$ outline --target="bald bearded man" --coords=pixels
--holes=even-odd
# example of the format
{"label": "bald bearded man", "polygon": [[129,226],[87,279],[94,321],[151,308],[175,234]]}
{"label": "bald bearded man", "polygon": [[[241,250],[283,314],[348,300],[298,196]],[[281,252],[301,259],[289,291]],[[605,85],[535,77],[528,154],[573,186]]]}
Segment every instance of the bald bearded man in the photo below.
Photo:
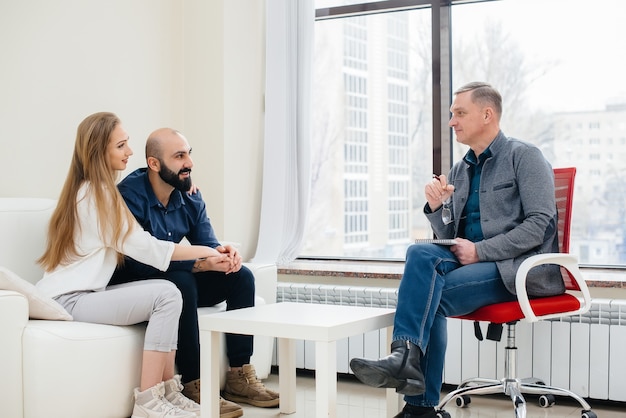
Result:
{"label": "bald bearded man", "polygon": [[[240,309],[254,305],[255,287],[253,273],[242,264],[241,256],[235,248],[229,245],[221,245],[216,236],[206,212],[206,205],[199,190],[192,190],[191,172],[193,165],[190,146],[187,140],[180,132],[170,128],[161,128],[151,134],[146,143],[146,159],[147,167],[136,170],[121,181],[118,187],[130,210],[143,228],[157,238],[178,243],[185,237],[192,244],[209,246],[229,256],[227,260],[220,262],[208,259],[172,262],[167,271],[162,272],[129,258],[115,273],[110,284],[117,284],[142,279],[160,277],[172,281],[181,291],[183,298],[183,308],[179,324],[179,334],[176,362],[185,395],[200,404],[200,351],[197,308],[214,305],[226,300],[228,310]],[[244,414],[242,408],[234,402],[245,403],[261,407],[276,407],[279,403],[279,394],[265,387],[257,378],[254,366],[249,364],[253,349],[253,336],[227,334],[226,343],[230,369],[228,373],[223,395],[233,403],[220,398],[220,418],[235,418]]]}

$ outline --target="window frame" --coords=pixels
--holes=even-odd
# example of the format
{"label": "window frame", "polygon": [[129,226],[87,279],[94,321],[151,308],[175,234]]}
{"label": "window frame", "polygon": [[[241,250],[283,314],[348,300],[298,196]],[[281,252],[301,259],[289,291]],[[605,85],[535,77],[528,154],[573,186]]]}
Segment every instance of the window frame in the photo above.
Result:
{"label": "window frame", "polygon": [[[432,38],[432,131],[432,158],[433,172],[444,172],[450,169],[454,161],[453,154],[453,136],[452,129],[448,126],[449,118],[449,109],[453,99],[452,83],[451,6],[465,4],[491,2],[502,0],[388,0],[320,8],[315,9],[315,21],[333,19],[429,8],[431,9]],[[625,265],[605,265],[585,264],[584,267],[607,269],[607,270],[624,269]],[[322,259],[326,257],[297,257],[304,259],[309,258]],[[624,141],[624,137],[617,140]]]}

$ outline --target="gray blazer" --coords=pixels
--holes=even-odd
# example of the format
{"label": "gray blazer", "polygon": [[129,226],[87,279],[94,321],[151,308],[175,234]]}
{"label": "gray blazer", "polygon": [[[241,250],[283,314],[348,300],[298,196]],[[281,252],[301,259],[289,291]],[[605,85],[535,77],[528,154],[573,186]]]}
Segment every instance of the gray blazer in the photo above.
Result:
{"label": "gray blazer", "polygon": [[[505,285],[510,292],[515,294],[515,275],[520,264],[527,258],[536,254],[558,252],[557,221],[553,170],[538,148],[533,145],[512,138],[508,138],[500,131],[490,146],[492,156],[485,161],[482,169],[479,200],[481,223],[484,240],[476,243],[479,260],[495,262]],[[441,219],[441,208],[433,213],[429,213],[427,204],[425,212],[438,238],[450,238],[458,236],[460,219],[469,194],[470,174],[469,165],[462,159],[452,167],[447,181],[455,187],[451,206],[454,222],[445,226]],[[555,265],[536,266],[530,271],[527,285],[529,296],[547,296],[563,293],[565,289],[559,267]]]}

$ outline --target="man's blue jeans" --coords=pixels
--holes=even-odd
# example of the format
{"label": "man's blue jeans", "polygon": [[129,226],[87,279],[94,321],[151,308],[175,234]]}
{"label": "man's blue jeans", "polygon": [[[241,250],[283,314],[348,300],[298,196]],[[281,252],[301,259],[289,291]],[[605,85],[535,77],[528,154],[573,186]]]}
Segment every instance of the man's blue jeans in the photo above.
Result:
{"label": "man's blue jeans", "polygon": [[462,266],[447,246],[429,244],[417,244],[408,247],[404,272],[399,288],[397,308],[394,321],[393,340],[409,341],[419,346],[424,355],[421,364],[425,378],[426,390],[424,394],[417,396],[405,396],[405,401],[411,405],[433,407],[439,403],[447,339],[446,317],[467,314],[482,306],[499,302],[516,300],[515,296],[506,289],[494,262],[483,262]]}

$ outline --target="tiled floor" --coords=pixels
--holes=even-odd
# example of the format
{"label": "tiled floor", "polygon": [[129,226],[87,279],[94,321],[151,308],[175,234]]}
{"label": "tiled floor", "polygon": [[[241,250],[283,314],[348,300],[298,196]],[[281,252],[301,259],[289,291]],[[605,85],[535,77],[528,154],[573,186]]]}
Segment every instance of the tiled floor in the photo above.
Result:
{"label": "tiled floor", "polygon": [[[350,376],[338,378],[337,413],[337,418],[392,418],[386,416],[385,390],[368,387]],[[277,409],[265,409],[243,405],[245,418],[279,417],[284,418],[315,418],[315,383],[313,375],[299,373],[297,379],[297,410],[295,414],[289,415],[281,415]],[[503,396],[473,396],[471,405],[467,408],[457,408],[453,400],[446,408],[453,418],[514,418],[515,414],[510,400]],[[569,418],[581,416],[581,410],[577,403],[564,399],[557,399],[557,404],[549,408],[539,408],[535,396],[526,396],[527,402],[527,418]],[[605,403],[589,401],[598,418],[626,418],[626,403]],[[263,382],[271,389],[278,390],[278,374],[272,374]]]}

